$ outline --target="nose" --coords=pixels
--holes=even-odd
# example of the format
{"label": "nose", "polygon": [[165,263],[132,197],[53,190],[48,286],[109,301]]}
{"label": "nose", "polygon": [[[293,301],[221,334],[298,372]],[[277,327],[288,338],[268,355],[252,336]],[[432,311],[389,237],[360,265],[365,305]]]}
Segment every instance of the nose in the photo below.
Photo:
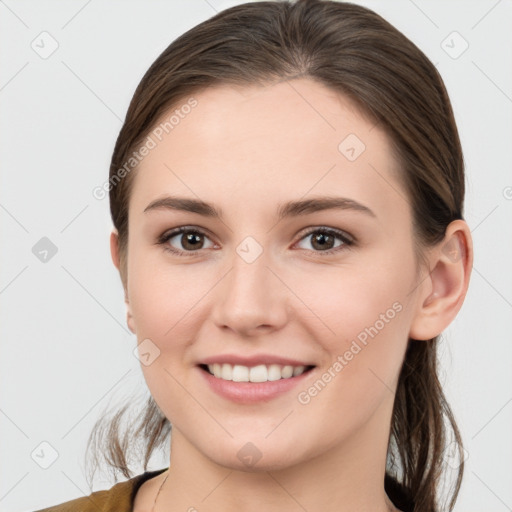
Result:
{"label": "nose", "polygon": [[291,293],[279,277],[279,270],[272,264],[271,259],[264,250],[253,262],[235,253],[231,260],[231,267],[220,283],[216,286],[215,303],[212,312],[214,322],[220,329],[233,331],[240,337],[249,337],[280,329],[286,324],[291,309],[290,298]]}

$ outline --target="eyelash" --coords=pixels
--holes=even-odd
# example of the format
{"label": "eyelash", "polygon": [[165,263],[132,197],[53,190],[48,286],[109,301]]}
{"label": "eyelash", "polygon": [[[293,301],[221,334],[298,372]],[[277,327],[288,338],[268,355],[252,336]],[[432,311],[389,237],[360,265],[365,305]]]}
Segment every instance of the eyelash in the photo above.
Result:
{"label": "eyelash", "polygon": [[[315,227],[303,235],[299,240],[299,241],[315,233],[327,234],[340,239],[343,243],[342,245],[325,251],[310,251],[323,256],[326,256],[349,249],[349,248],[355,244],[355,239],[349,236],[343,232],[332,228],[322,227]],[[179,256],[192,257],[197,255],[202,250],[192,251],[184,251],[176,249],[167,244],[170,239],[179,234],[186,233],[191,233],[208,237],[208,234],[201,230],[200,229],[184,226],[165,233],[159,238],[157,243],[163,246],[163,249],[174,254]]]}

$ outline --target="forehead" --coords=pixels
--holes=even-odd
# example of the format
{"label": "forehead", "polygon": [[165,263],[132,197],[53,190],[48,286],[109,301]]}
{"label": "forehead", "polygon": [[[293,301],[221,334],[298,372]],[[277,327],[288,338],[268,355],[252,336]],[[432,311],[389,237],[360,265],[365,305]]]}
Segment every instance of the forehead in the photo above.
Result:
{"label": "forehead", "polygon": [[404,210],[407,205],[397,179],[397,171],[387,136],[348,99],[335,91],[311,79],[297,79],[266,86],[245,86],[217,85],[193,95],[193,103],[186,97],[162,116],[149,134],[153,147],[139,164],[135,177],[131,200],[140,212],[151,201],[164,194],[196,196],[223,206],[223,210],[249,204],[263,208],[287,200],[321,194],[341,195],[372,204],[373,211],[388,209],[394,204]]}

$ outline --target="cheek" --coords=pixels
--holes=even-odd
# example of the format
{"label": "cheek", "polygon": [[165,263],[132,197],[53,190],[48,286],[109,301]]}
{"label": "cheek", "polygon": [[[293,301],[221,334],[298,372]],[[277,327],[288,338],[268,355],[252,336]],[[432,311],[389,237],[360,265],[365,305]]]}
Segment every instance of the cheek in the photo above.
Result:
{"label": "cheek", "polygon": [[365,404],[369,410],[386,394],[394,389],[408,341],[409,312],[407,307],[408,295],[413,277],[413,268],[402,261],[400,270],[395,264],[369,267],[365,272],[345,269],[331,271],[315,281],[328,283],[323,287],[313,286],[313,279],[309,279],[296,289],[298,294],[317,316],[309,321],[311,336],[323,347],[326,358],[324,365],[326,371],[322,377],[322,381],[332,383],[333,395],[342,409],[362,411],[361,404]]}
{"label": "cheek", "polygon": [[317,318],[316,335],[321,337],[327,345],[329,352],[335,351],[346,343],[357,337],[363,344],[367,338],[371,338],[378,333],[384,337],[396,328],[401,318],[400,314],[406,300],[412,278],[412,274],[408,269],[406,264],[401,266],[401,271],[392,265],[379,266],[375,264],[364,268],[349,267],[329,268],[316,272],[304,272],[300,280],[289,276],[290,282],[294,282],[294,292],[310,310],[308,323],[314,324],[312,314]]}
{"label": "cheek", "polygon": [[[188,400],[183,391],[183,386],[187,387],[187,346],[197,338],[198,320],[197,314],[200,298],[208,291],[207,284],[198,280],[190,279],[187,273],[175,266],[157,264],[141,251],[133,253],[129,267],[129,291],[131,310],[135,322],[142,373],[153,398],[166,417],[179,424],[184,415],[184,403]],[[144,353],[149,353],[149,362],[145,358]]]}
{"label": "cheek", "polygon": [[138,339],[151,338],[157,344],[162,344],[164,339],[176,340],[175,333],[179,331],[181,335],[192,322],[197,323],[197,312],[200,308],[200,301],[207,293],[212,284],[199,276],[193,265],[184,265],[180,266],[165,263],[165,259],[154,251],[148,252],[134,250],[130,255],[128,270],[129,275],[128,284],[131,310],[135,320]]}

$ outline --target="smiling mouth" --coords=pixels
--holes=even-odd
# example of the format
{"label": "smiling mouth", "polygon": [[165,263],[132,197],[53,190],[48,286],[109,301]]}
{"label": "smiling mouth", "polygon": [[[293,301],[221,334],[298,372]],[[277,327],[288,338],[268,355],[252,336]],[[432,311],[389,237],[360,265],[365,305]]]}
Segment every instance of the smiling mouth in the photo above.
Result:
{"label": "smiling mouth", "polygon": [[217,363],[209,365],[201,364],[199,366],[202,370],[219,379],[229,381],[258,383],[275,381],[283,379],[292,379],[310,371],[315,367],[314,365],[304,366],[297,366],[273,364],[267,365],[263,364],[251,367],[240,365],[234,365],[227,363]]}

